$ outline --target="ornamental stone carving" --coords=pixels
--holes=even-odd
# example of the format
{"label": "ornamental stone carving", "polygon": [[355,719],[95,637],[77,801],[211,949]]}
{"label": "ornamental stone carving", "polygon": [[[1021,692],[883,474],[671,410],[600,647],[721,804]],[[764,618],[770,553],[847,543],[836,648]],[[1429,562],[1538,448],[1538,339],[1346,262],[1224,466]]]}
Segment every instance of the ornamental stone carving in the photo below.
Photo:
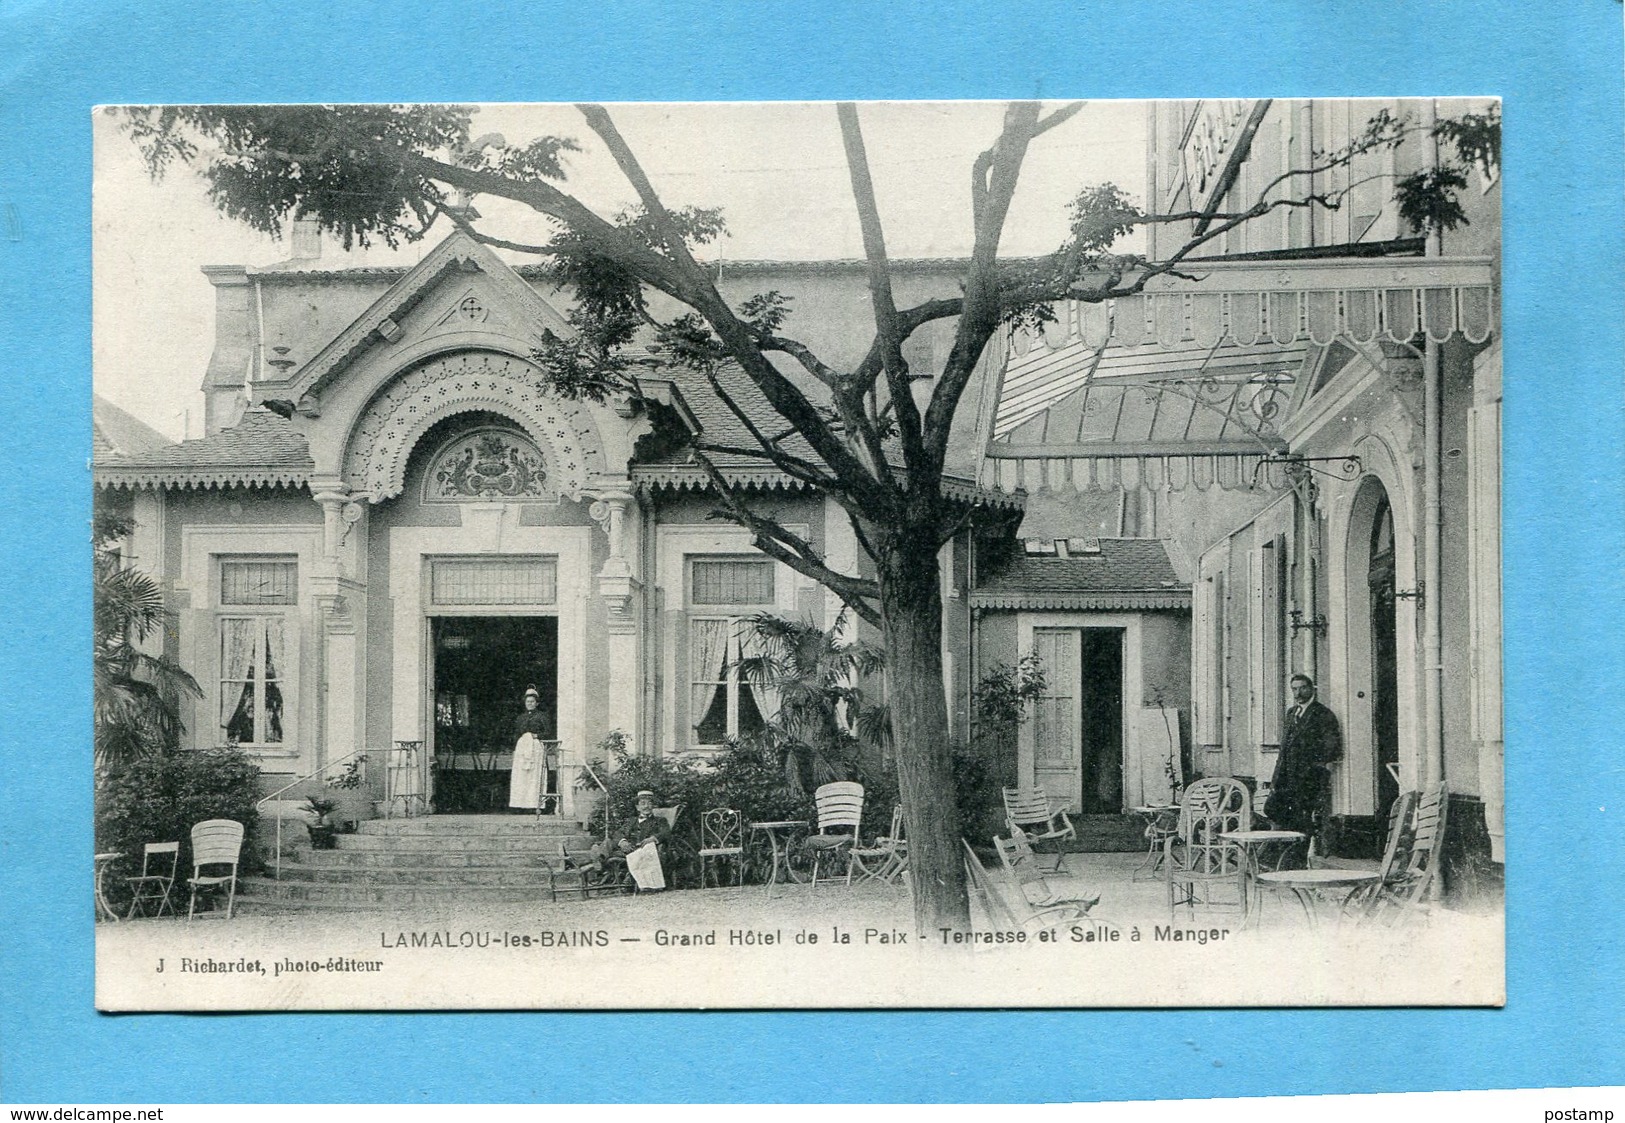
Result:
{"label": "ornamental stone carving", "polygon": [[547,485],[548,475],[541,455],[528,439],[510,430],[487,428],[463,435],[449,443],[436,457],[425,477],[424,501],[430,503],[552,497]]}
{"label": "ornamental stone carving", "polygon": [[[414,447],[431,426],[450,416],[476,410],[496,413],[515,421],[533,442],[540,467],[546,467],[546,491],[576,499],[588,478],[603,473],[605,456],[595,424],[586,406],[553,398],[542,390],[540,373],[528,362],[508,355],[486,352],[464,352],[436,357],[401,375],[368,406],[351,432],[344,461],[344,476],[354,490],[375,504],[402,494],[407,462]],[[492,461],[493,473],[473,472],[464,482],[469,486],[505,486],[494,481],[517,478],[497,471]]]}

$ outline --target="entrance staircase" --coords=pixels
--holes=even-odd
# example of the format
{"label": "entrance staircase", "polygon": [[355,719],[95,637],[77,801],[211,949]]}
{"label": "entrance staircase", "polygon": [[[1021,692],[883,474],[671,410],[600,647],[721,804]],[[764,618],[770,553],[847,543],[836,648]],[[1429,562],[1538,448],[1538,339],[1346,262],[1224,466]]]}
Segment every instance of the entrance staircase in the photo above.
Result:
{"label": "entrance staircase", "polygon": [[333,850],[316,850],[302,846],[282,859],[279,876],[244,877],[237,907],[248,914],[331,911],[385,911],[427,906],[440,908],[465,903],[546,901],[552,898],[553,872],[562,865],[562,852],[582,853],[594,842],[574,821],[549,816],[499,815],[440,815],[363,821],[356,833],[336,835]]}

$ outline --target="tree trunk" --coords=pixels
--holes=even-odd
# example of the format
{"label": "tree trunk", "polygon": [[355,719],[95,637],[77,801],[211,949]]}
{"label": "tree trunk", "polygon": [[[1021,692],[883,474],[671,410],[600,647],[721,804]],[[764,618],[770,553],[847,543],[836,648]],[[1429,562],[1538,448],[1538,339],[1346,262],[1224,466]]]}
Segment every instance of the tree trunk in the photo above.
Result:
{"label": "tree trunk", "polygon": [[890,683],[890,705],[901,801],[904,806],[916,927],[923,941],[935,939],[938,928],[969,929],[969,914],[941,653],[941,601],[937,552],[926,535],[919,535],[913,548],[907,533],[894,536],[880,574],[882,616]]}

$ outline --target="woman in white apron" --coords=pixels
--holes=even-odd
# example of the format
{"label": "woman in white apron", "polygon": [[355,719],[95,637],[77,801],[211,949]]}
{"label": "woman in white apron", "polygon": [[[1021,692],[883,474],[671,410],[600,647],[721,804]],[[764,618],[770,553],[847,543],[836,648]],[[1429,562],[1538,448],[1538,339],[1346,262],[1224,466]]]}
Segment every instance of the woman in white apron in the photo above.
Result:
{"label": "woman in white apron", "polygon": [[540,696],[535,686],[527,687],[524,697],[525,711],[516,717],[513,730],[515,738],[510,783],[509,808],[534,810],[541,807],[544,795],[553,798],[547,790],[547,741],[553,732],[550,719],[540,711]]}

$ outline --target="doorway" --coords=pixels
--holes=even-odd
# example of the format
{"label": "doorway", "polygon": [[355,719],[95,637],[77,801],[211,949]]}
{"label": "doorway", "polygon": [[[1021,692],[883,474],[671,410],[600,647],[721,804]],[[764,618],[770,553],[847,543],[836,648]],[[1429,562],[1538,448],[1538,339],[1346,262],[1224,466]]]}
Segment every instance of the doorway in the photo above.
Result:
{"label": "doorway", "polygon": [[1395,559],[1392,509],[1384,493],[1377,501],[1370,541],[1367,577],[1370,599],[1370,634],[1372,681],[1372,727],[1375,763],[1376,819],[1383,823],[1399,791],[1397,772],[1399,763]]}
{"label": "doorway", "polygon": [[1067,795],[1070,804],[1084,814],[1115,814],[1124,811],[1124,663],[1125,629],[1110,627],[1036,627],[1033,633],[1034,649],[1046,673],[1046,689],[1037,699],[1032,739],[1035,781],[1054,796]]}
{"label": "doorway", "polygon": [[1080,808],[1084,814],[1111,814],[1123,811],[1123,738],[1122,671],[1123,633],[1118,629],[1084,628],[1081,634],[1080,666],[1081,674],[1080,706],[1081,778]]}
{"label": "doorway", "polygon": [[[435,761],[433,800],[436,813],[501,813],[506,811],[516,716],[524,709],[523,696],[528,687],[536,687],[548,741],[556,741],[558,724],[558,619],[552,616],[431,616],[433,753]],[[557,791],[557,778],[549,775],[548,791]]]}

